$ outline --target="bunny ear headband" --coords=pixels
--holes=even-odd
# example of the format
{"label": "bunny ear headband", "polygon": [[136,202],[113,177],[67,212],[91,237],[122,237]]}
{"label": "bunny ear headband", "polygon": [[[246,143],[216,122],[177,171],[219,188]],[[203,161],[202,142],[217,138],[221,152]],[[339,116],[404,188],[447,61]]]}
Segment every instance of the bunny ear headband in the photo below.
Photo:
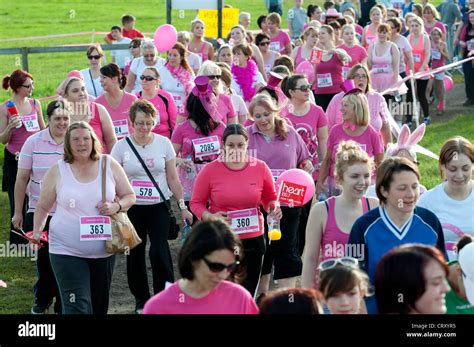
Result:
{"label": "bunny ear headband", "polygon": [[421,153],[434,159],[439,160],[439,157],[434,153],[417,144],[422,140],[426,129],[426,124],[422,123],[411,133],[409,128],[405,123],[400,130],[397,125],[396,132],[398,132],[398,143],[387,149],[387,155],[392,156],[396,155],[399,151],[403,149],[409,152],[413,159],[416,160],[416,152]]}

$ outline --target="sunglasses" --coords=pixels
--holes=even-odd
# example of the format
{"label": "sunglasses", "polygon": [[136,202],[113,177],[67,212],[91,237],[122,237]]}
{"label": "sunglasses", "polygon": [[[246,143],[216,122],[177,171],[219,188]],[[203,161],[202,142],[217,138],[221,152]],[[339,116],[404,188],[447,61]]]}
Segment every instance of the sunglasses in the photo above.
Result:
{"label": "sunglasses", "polygon": [[303,85],[297,88],[294,88],[294,90],[299,90],[303,92],[310,90],[311,90],[312,85],[310,84],[306,85]]}
{"label": "sunglasses", "polygon": [[340,264],[344,266],[350,266],[348,267],[359,268],[358,263],[359,263],[357,259],[350,257],[341,257],[343,258],[338,258],[328,259],[320,263],[319,267],[318,267],[320,271],[324,271],[333,268],[337,265]]}
{"label": "sunglasses", "polygon": [[144,80],[149,81],[157,80],[158,79],[152,76],[148,76],[142,75],[140,76],[140,80]]}
{"label": "sunglasses", "polygon": [[136,48],[140,48],[140,45],[130,45],[129,48],[132,49]]}
{"label": "sunglasses", "polygon": [[210,271],[216,273],[222,272],[225,269],[232,273],[233,272],[235,271],[240,264],[239,260],[229,265],[225,265],[221,263],[210,262],[210,261],[205,258],[203,258],[204,261],[207,265]]}
{"label": "sunglasses", "polygon": [[211,80],[216,79],[220,79],[221,77],[221,75],[208,75],[207,77]]}
{"label": "sunglasses", "polygon": [[34,86],[33,82],[32,84],[28,85],[23,85],[21,86],[27,89],[33,88]]}
{"label": "sunglasses", "polygon": [[88,59],[93,60],[97,60],[101,59],[102,55],[88,55]]}
{"label": "sunglasses", "polygon": [[270,45],[270,42],[268,41],[264,41],[266,42],[261,42],[260,41],[259,46]]}

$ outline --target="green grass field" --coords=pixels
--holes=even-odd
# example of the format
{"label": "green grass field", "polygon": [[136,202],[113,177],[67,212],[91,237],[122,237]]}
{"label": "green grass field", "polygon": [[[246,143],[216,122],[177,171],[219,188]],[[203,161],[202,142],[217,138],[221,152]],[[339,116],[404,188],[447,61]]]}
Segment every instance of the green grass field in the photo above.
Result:
{"label": "green grass field", "polygon": [[[78,43],[103,42],[103,35],[92,35],[32,41],[1,42],[4,38],[23,37],[91,31],[108,31],[113,24],[118,24],[123,13],[130,13],[137,17],[137,28],[144,32],[152,32],[165,21],[166,16],[164,0],[147,2],[147,4],[132,0],[125,5],[112,4],[108,1],[101,0],[79,3],[53,0],[47,2],[35,0],[19,1],[5,0],[0,11],[0,20],[6,24],[0,30],[0,44],[1,48],[49,46]],[[33,302],[32,286],[35,281],[34,262],[27,258],[4,257],[0,248],[0,278],[9,284],[7,289],[0,289],[0,314],[29,313]],[[71,69],[85,69],[87,62],[84,53],[62,53],[58,54],[33,54],[29,56],[30,72],[34,75],[36,87],[34,94],[35,98],[53,95],[57,86]],[[455,135],[461,135],[471,139],[474,132],[474,123],[471,116],[466,115],[444,123],[437,123],[430,126],[422,144],[437,154],[443,142],[448,138]],[[439,183],[440,179],[437,174],[437,162],[420,154],[419,158],[423,184],[430,188]],[[225,2],[252,14],[252,28],[256,28],[255,19],[265,11],[263,0],[236,0]],[[9,215],[8,199],[6,193],[0,193],[0,247],[3,247],[8,239]],[[21,68],[21,57],[13,55],[0,56],[0,76],[10,73],[17,68]],[[180,30],[189,30],[190,22],[195,16],[195,11],[184,11],[184,18],[179,18],[179,11],[173,11],[173,24]],[[0,94],[0,101],[7,99],[10,94],[2,90]],[[3,162],[3,146],[0,144],[0,166]],[[323,1],[307,1],[305,6],[311,3],[321,5]],[[442,0],[431,1],[436,4]],[[293,3],[287,0],[286,4]],[[284,10],[288,11],[287,4]]]}

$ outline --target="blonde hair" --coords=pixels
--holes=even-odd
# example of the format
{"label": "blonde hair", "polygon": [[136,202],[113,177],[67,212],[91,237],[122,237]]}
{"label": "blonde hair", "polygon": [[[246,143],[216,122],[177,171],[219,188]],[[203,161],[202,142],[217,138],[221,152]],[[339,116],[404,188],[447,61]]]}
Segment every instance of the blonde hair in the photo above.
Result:
{"label": "blonde hair", "polygon": [[367,98],[364,93],[359,92],[355,93],[349,94],[343,97],[342,101],[346,100],[348,102],[354,105],[354,109],[356,120],[356,125],[361,126],[367,126],[369,123],[369,119],[370,119],[368,102]]}
{"label": "blonde hair", "polygon": [[378,10],[379,11],[380,11],[381,16],[383,16],[383,12],[381,8],[377,6],[373,6],[370,11],[369,13],[369,17],[371,17],[373,13],[374,12]]}
{"label": "blonde hair", "polygon": [[304,31],[302,35],[305,41],[306,39],[306,38],[310,36],[315,35],[319,36],[319,29],[311,26],[308,26]]}
{"label": "blonde hair", "polygon": [[73,130],[80,129],[85,129],[89,131],[92,141],[92,150],[90,155],[90,159],[94,161],[98,161],[102,152],[102,146],[96,134],[92,128],[88,123],[84,121],[75,122],[70,125],[67,130],[64,140],[64,162],[71,164],[74,162],[74,156],[72,152],[71,145],[71,134]]}
{"label": "blonde hair", "polygon": [[366,64],[358,64],[354,65],[349,72],[347,76],[347,79],[354,79],[356,72],[358,70],[362,68],[367,76],[367,86],[365,91],[362,92],[367,93],[371,91],[371,79],[369,70]]}
{"label": "blonde hair", "polygon": [[194,26],[197,24],[202,24],[205,29],[205,25],[204,21],[203,21],[200,19],[196,19],[192,21],[191,24],[191,31],[194,30]]}
{"label": "blonde hair", "polygon": [[424,24],[423,20],[419,17],[415,15],[411,20],[412,24],[414,22],[420,25],[421,27],[421,35],[423,35],[424,29]]}
{"label": "blonde hair", "polygon": [[432,13],[436,21],[440,19],[439,13],[436,8],[433,4],[428,3],[423,7],[422,14],[424,14],[429,11]]}
{"label": "blonde hair", "polygon": [[219,75],[222,73],[221,68],[214,62],[209,60],[205,60],[207,61],[203,62],[196,76],[200,76],[205,75],[205,76],[212,75]]}
{"label": "blonde hair", "polygon": [[267,17],[267,22],[270,21],[275,23],[279,28],[281,24],[281,17],[278,13],[272,12],[274,13],[270,13]]}
{"label": "blonde hair", "polygon": [[254,111],[255,107],[260,106],[273,113],[274,113],[275,131],[278,136],[284,139],[288,138],[288,133],[289,131],[287,126],[287,122],[279,114],[280,110],[279,109],[271,97],[265,94],[257,94],[252,100],[248,108],[250,116],[254,119]]}
{"label": "blonde hair", "polygon": [[351,166],[358,163],[367,164],[371,172],[373,165],[373,160],[369,156],[366,151],[362,150],[359,144],[351,140],[340,142],[336,154],[336,158],[335,173],[337,178],[342,181],[344,172]]}
{"label": "blonde hair", "polygon": [[317,20],[312,20],[308,23],[308,27],[313,27],[317,29],[320,29],[322,24]]}

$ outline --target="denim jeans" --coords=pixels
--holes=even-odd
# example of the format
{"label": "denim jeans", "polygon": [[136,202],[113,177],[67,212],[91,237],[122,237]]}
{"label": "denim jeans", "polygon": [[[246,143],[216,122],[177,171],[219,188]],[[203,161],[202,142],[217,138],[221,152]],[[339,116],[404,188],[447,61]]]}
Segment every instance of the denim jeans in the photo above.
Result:
{"label": "denim jeans", "polygon": [[63,314],[96,314],[103,315],[107,314],[109,302],[109,294],[115,262],[115,254],[109,257],[92,259],[58,254],[50,254],[51,264],[58,284],[63,306]]}

